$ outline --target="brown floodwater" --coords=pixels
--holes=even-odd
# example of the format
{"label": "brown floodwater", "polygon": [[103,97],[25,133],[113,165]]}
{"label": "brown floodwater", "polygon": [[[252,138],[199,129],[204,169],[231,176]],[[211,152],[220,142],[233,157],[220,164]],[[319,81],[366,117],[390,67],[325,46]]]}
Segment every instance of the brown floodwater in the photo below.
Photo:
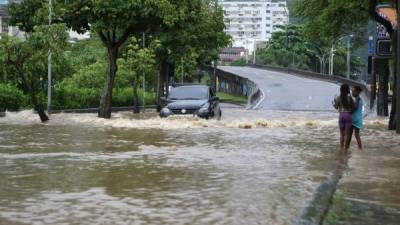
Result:
{"label": "brown floodwater", "polygon": [[[7,113],[6,118],[0,118],[0,224],[280,224],[284,225],[293,223],[311,198],[320,181],[330,175],[337,165],[336,157],[338,150],[336,123],[336,113],[309,112],[247,111],[239,109],[225,109],[222,121],[202,120],[191,117],[161,119],[151,113],[136,117],[129,113],[116,113],[111,120],[98,119],[95,114],[62,114],[52,115],[52,120],[46,124],[40,124],[33,112]],[[381,141],[376,144],[375,137],[383,137],[386,132],[382,128],[386,121],[371,119],[365,132],[366,150],[388,148],[389,154],[381,163],[387,166],[390,173],[399,172],[399,143]],[[396,209],[400,209],[397,189],[393,185],[388,195],[373,199]],[[364,179],[362,172],[356,179]],[[357,163],[367,163],[361,159]]]}

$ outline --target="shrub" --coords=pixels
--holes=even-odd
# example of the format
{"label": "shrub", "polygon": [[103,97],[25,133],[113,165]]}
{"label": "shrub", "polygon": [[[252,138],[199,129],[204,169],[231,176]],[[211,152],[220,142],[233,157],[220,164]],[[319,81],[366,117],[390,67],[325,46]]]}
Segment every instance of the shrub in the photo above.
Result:
{"label": "shrub", "polygon": [[[65,86],[59,86],[55,88],[53,100],[53,109],[59,110],[66,109],[76,109],[95,108],[99,107],[99,102],[101,93],[101,89],[87,88],[79,88],[72,86],[67,85]],[[115,88],[113,92],[113,101],[112,103],[113,107],[129,106],[133,106],[133,89],[129,87],[130,88]],[[146,105],[153,105],[155,101],[155,94],[146,92]],[[139,102],[141,106],[143,103],[143,90],[138,90],[139,98]]]}
{"label": "shrub", "polygon": [[21,90],[14,86],[9,84],[4,84],[0,83],[0,111],[2,110],[17,111],[26,104],[27,100],[27,98]]}

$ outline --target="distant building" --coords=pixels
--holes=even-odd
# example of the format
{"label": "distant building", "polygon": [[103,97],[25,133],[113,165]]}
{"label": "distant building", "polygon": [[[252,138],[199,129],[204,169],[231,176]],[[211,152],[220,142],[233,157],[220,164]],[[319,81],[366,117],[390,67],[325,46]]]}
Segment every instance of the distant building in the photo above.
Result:
{"label": "distant building", "polygon": [[255,46],[261,43],[266,43],[271,37],[273,32],[277,30],[277,25],[285,25],[289,23],[289,14],[286,0],[218,0],[224,10],[225,14],[224,22],[226,27],[225,32],[233,38],[232,47],[245,47],[251,54],[254,50]]}
{"label": "distant building", "polygon": [[7,15],[6,8],[8,4],[13,3],[18,3],[22,1],[20,0],[0,0],[0,34],[7,34],[11,36],[18,36],[20,35],[20,31],[15,27],[9,26],[9,16]]}
{"label": "distant building", "polygon": [[220,60],[225,63],[228,63],[236,61],[240,59],[248,56],[248,50],[243,47],[229,47],[231,48],[226,48],[221,51],[220,56]]}

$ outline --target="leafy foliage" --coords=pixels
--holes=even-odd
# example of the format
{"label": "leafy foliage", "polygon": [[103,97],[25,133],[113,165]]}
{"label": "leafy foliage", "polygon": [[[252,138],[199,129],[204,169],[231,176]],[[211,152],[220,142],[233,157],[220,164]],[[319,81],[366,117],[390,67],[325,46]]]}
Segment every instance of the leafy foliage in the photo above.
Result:
{"label": "leafy foliage", "polygon": [[21,108],[26,101],[26,97],[22,91],[16,87],[12,85],[8,84],[4,84],[0,83],[0,110],[17,111]]}
{"label": "leafy foliage", "polygon": [[271,39],[268,43],[267,47],[259,52],[258,55],[257,61],[263,64],[268,64],[278,66],[288,67],[291,66],[303,69],[310,69],[312,60],[312,54],[311,54],[305,38],[302,26],[296,25],[290,25],[287,27],[279,26],[279,31],[273,33]]}
{"label": "leafy foliage", "polygon": [[[319,72],[318,67],[321,63],[320,58],[329,53],[330,47],[326,42],[321,41],[318,43],[314,43],[314,41],[308,39],[305,33],[303,25],[288,25],[287,27],[283,26],[278,27],[280,29],[272,35],[271,39],[268,43],[267,47],[257,52],[257,63],[261,64],[284,67],[292,67],[304,70],[309,70]],[[334,71],[335,74],[346,74],[346,49],[338,45],[336,53]],[[358,58],[353,57],[351,62],[352,64],[352,73],[360,73],[358,68],[364,66]],[[324,61],[322,66],[326,66]]]}

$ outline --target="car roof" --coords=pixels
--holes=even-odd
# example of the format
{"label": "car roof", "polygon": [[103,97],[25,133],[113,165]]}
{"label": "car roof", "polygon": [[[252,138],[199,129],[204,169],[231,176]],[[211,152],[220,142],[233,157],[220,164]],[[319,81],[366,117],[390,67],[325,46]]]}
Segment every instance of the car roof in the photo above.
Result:
{"label": "car roof", "polygon": [[204,88],[211,88],[209,86],[205,85],[184,85],[180,86],[176,86],[172,88],[182,88],[189,87]]}

